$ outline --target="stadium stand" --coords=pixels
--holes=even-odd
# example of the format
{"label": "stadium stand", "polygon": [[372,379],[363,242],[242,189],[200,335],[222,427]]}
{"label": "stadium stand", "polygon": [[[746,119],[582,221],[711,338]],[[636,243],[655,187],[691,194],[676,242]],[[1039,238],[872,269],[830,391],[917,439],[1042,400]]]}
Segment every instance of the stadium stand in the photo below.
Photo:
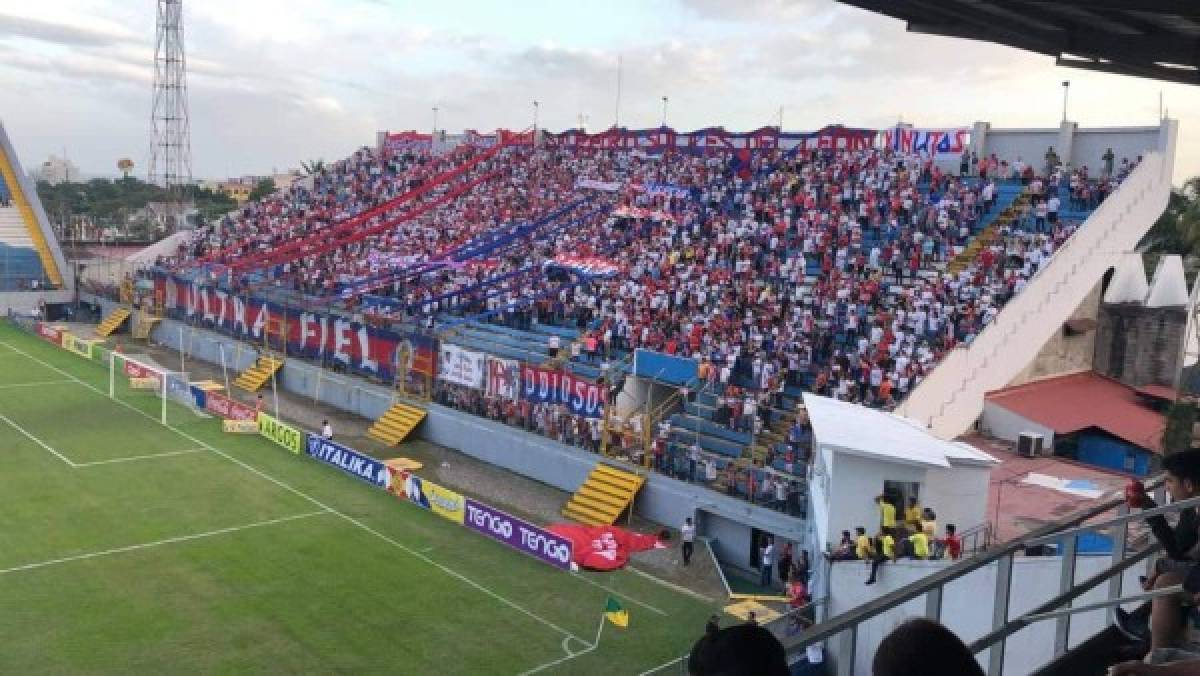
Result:
{"label": "stadium stand", "polygon": [[63,271],[65,264],[57,243],[44,220],[34,189],[27,181],[22,185],[22,170],[4,128],[0,124],[0,291],[25,291],[64,287]]}
{"label": "stadium stand", "polygon": [[923,379],[949,350],[973,340],[1136,164],[1127,159],[1110,176],[989,156],[967,163],[968,173],[954,176],[928,157],[882,150],[766,150],[748,155],[725,150],[654,155],[633,151],[499,143],[489,148],[461,146],[441,156],[421,148],[363,149],[309,181],[246,207],[215,228],[198,231],[181,260],[169,262],[180,272],[241,291],[281,293],[299,303],[320,301],[372,322],[432,328],[445,343],[530,365],[559,367],[605,386],[614,401],[639,347],[698,360],[700,377],[653,411],[623,419],[577,417],[553,405],[501,399],[467,387],[438,381],[437,401],[597,451],[622,455],[665,473],[794,513],[802,512],[808,432],[798,398],[806,390],[890,411]]}

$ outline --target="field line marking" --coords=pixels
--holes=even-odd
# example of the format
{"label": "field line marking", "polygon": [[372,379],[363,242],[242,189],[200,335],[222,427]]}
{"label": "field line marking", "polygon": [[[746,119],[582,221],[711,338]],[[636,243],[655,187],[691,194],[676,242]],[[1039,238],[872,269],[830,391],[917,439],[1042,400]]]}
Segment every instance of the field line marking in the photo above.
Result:
{"label": "field line marking", "polygon": [[298,520],[329,513],[326,509],[234,526],[194,534],[172,537],[150,542],[114,548],[83,554],[22,565],[0,570],[0,575],[29,570],[116,554],[152,548],[164,545],[195,540]]}
{"label": "field line marking", "polygon": [[677,584],[662,579],[639,569],[631,565],[627,565],[625,568],[630,571],[678,593],[690,596],[698,600],[708,603],[713,603],[715,600],[705,595]]}
{"label": "field line marking", "polygon": [[658,672],[666,668],[674,665],[686,659],[690,655],[684,655],[642,672],[637,676],[647,676]]}
{"label": "field line marking", "polygon": [[[360,521],[329,506],[286,483],[170,425],[164,426],[182,437],[218,455],[250,472],[343,519],[370,534],[402,550],[521,613],[564,635],[586,643],[583,639],[482,585],[412,549]],[[9,347],[30,359],[75,381],[84,387],[159,424],[160,420],[119,399],[110,399],[107,393],[66,371],[25,352],[6,342],[0,340],[0,344]]]}
{"label": "field line marking", "polygon": [[0,384],[0,389],[10,389],[32,387],[61,384],[75,384],[72,380],[55,380],[20,383]]}
{"label": "field line marking", "polygon": [[190,448],[176,451],[171,451],[159,453],[125,457],[80,463],[74,464],[75,468],[82,468],[135,461],[177,456],[205,451],[207,449],[199,448]]}
{"label": "field line marking", "polygon": [[570,639],[564,639],[564,649],[567,653],[566,656],[553,661],[542,664],[521,673],[519,676],[528,676],[545,670],[589,653],[593,651],[599,646],[599,641],[606,621],[604,613],[602,614],[597,632],[594,641],[590,643],[577,638],[588,647],[577,653],[571,653],[565,642]]}
{"label": "field line marking", "polygon": [[589,584],[599,588],[613,595],[626,599],[632,603],[642,607],[662,616],[668,616],[668,613],[656,607],[635,598],[624,592],[619,591],[607,586],[594,581],[582,574],[577,572],[573,572],[570,574]]}
{"label": "field line marking", "polygon": [[65,463],[70,467],[75,468],[77,465],[70,459],[30,433],[13,421],[0,413],[0,420],[6,423],[27,438]]}

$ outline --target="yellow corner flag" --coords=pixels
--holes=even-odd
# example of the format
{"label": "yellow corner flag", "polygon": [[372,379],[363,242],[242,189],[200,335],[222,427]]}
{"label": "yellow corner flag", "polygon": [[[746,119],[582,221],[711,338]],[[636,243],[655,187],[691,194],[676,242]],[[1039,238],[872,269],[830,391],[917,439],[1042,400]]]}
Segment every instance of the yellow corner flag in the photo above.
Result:
{"label": "yellow corner flag", "polygon": [[628,626],[629,620],[628,614],[618,600],[610,596],[607,600],[606,608],[604,613],[606,618],[613,624],[619,627],[624,628]]}

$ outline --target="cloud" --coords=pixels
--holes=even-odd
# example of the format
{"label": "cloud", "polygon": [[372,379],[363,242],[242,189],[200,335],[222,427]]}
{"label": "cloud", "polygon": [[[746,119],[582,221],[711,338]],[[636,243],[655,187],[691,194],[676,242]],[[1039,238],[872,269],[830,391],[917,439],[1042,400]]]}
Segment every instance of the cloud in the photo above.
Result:
{"label": "cloud", "polygon": [[64,19],[58,21],[0,13],[0,38],[24,38],[67,47],[86,46],[102,46],[115,45],[132,41],[136,37],[132,32],[108,22],[98,21],[81,23],[77,20]]}

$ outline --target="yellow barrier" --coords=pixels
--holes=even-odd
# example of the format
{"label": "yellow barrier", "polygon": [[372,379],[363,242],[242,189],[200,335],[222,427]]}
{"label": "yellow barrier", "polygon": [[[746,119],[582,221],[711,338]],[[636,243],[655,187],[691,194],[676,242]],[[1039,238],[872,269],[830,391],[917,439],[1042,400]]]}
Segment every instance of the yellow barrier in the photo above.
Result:
{"label": "yellow barrier", "polygon": [[304,450],[305,434],[298,429],[282,422],[269,415],[260,412],[257,417],[257,429],[260,434],[296,454],[300,454]]}

